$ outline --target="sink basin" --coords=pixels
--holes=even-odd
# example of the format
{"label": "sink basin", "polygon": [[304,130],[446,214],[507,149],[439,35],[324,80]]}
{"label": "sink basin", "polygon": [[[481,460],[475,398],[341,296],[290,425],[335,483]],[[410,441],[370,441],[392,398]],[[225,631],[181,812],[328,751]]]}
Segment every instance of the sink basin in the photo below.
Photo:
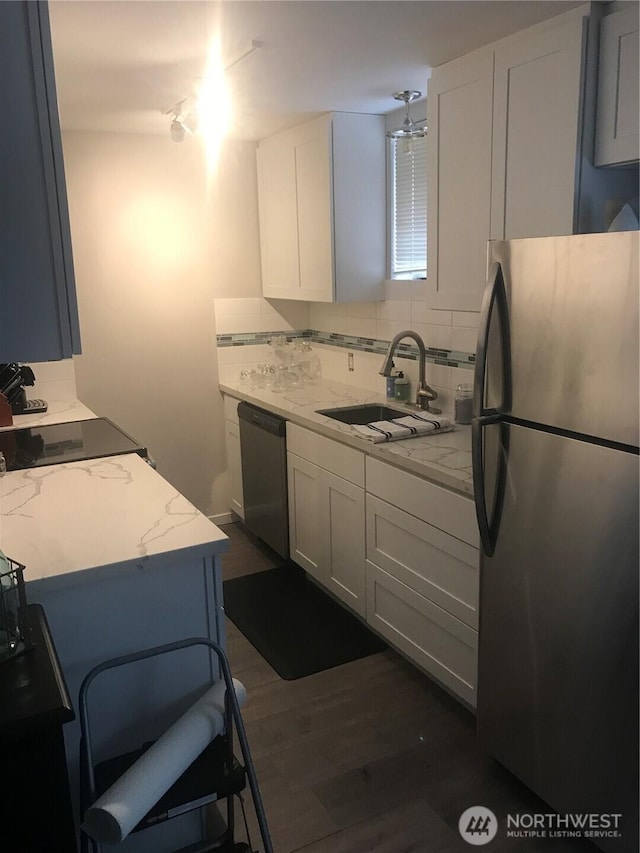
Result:
{"label": "sink basin", "polygon": [[388,420],[406,416],[409,412],[393,408],[380,404],[363,404],[361,405],[351,406],[322,410],[318,410],[317,413],[351,425],[356,424],[360,425],[383,420]]}

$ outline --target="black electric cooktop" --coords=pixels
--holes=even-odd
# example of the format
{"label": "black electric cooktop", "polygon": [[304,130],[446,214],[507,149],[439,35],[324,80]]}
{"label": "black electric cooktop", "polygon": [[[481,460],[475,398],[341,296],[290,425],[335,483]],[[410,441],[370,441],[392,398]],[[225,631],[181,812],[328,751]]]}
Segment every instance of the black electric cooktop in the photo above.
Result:
{"label": "black electric cooktop", "polygon": [[107,418],[96,418],[85,420],[27,428],[22,428],[0,432],[0,450],[4,454],[8,471],[20,470],[40,466],[44,466],[130,453],[136,453],[144,458],[148,457],[147,449],[133,439]]}

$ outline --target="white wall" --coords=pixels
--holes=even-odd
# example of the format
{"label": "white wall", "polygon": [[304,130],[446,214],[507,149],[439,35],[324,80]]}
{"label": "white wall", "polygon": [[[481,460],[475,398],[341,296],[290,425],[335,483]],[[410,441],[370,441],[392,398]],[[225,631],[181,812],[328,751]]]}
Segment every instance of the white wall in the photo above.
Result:
{"label": "white wall", "polygon": [[83,350],[75,362],[79,398],[98,414],[108,416],[149,447],[161,473],[205,514],[214,516],[228,510],[222,403],[217,387],[214,298],[236,287],[238,296],[260,293],[258,226],[256,206],[255,173],[244,166],[255,160],[254,145],[238,143],[224,155],[217,174],[208,182],[198,146],[174,143],[167,137],[68,131],[63,137]]}
{"label": "white wall", "polygon": [[25,388],[27,399],[43,399],[47,401],[73,401],[78,399],[75,376],[74,363],[72,358],[48,362],[28,362],[34,372],[35,380],[34,386],[29,386]]}

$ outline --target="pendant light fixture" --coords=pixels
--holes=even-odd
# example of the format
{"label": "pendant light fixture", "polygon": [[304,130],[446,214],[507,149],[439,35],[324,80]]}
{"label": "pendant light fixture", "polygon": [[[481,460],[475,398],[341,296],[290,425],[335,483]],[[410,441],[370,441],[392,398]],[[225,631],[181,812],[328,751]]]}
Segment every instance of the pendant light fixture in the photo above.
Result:
{"label": "pendant light fixture", "polygon": [[409,140],[415,138],[425,137],[427,134],[426,120],[412,121],[410,114],[410,103],[421,97],[422,93],[416,90],[404,90],[393,93],[393,97],[397,100],[405,103],[405,117],[401,127],[387,132],[387,137],[394,139],[402,139]]}

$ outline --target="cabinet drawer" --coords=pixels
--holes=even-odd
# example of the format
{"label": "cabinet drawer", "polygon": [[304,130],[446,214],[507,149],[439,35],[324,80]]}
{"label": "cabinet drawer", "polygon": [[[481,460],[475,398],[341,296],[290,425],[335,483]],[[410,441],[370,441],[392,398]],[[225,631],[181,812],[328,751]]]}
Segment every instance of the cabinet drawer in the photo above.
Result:
{"label": "cabinet drawer", "polygon": [[225,394],[223,397],[224,414],[225,420],[237,425],[239,422],[237,411],[239,400]]}
{"label": "cabinet drawer", "polygon": [[373,458],[368,457],[366,464],[366,488],[368,492],[469,544],[479,549],[479,539],[473,499],[455,493]]}
{"label": "cabinet drawer", "polygon": [[477,632],[398,580],[367,560],[366,565],[367,609],[367,621],[376,630],[412,660],[472,706],[476,705],[477,653]]}
{"label": "cabinet drawer", "polygon": [[364,453],[327,438],[319,434],[287,422],[287,451],[303,458],[340,477],[364,489],[365,459]]}
{"label": "cabinet drawer", "polygon": [[417,592],[426,597],[473,628],[478,627],[478,573],[479,551],[466,543],[419,519],[368,494],[366,506],[367,558]]}

